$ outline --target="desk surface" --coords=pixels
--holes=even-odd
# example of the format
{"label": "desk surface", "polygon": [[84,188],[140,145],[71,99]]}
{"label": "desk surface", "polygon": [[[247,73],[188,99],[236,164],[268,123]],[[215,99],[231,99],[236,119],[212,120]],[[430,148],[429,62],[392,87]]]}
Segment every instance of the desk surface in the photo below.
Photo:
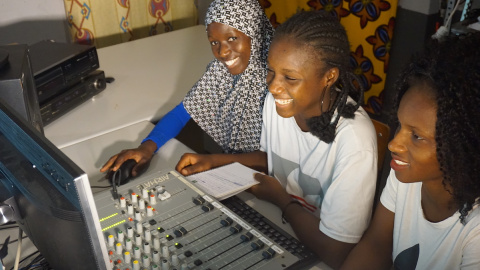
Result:
{"label": "desk surface", "polygon": [[105,71],[106,77],[114,77],[115,81],[107,86],[105,90],[90,100],[80,105],[45,127],[45,136],[53,143],[60,148],[143,121],[156,121],[178,104],[203,73],[207,65],[213,58],[204,25],[200,25],[142,39],[98,49],[100,69]]}

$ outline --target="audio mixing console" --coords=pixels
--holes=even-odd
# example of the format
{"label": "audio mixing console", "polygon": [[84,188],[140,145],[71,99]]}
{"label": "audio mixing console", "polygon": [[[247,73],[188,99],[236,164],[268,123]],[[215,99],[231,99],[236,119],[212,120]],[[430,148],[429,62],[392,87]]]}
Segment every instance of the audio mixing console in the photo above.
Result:
{"label": "audio mixing console", "polygon": [[221,203],[197,188],[177,172],[173,171],[159,171],[147,173],[118,188],[118,195],[109,190],[95,194],[94,197],[111,262],[112,270],[136,270],[153,269],[166,270],[175,269],[179,270],[196,269],[226,270],[231,269],[260,269],[265,270],[298,269],[298,258],[241,218]]}

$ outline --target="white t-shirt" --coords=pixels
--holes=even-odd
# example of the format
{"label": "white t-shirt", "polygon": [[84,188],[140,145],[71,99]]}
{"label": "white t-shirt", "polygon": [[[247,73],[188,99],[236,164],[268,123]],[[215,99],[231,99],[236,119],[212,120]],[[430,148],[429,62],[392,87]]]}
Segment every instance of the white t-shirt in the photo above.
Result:
{"label": "white t-shirt", "polygon": [[377,169],[377,147],[375,130],[371,121],[363,109],[359,108],[352,119],[341,118],[337,126],[335,139],[332,143],[328,144],[308,132],[303,132],[297,124],[294,118],[283,118],[277,114],[273,96],[269,93],[266,98],[263,114],[263,125],[261,139],[261,150],[267,152],[269,174],[279,180],[289,194],[295,199],[302,203],[305,208],[321,219],[319,226],[320,230],[328,236],[339,241],[349,243],[358,243],[370,220],[376,183]]}
{"label": "white t-shirt", "polygon": [[393,251],[392,258],[397,269],[471,269],[480,270],[480,207],[476,205],[466,218],[467,223],[463,225],[460,221],[458,211],[450,217],[440,222],[433,223],[425,219],[421,205],[421,191],[422,183],[402,183],[395,177],[395,173],[392,169],[381,197],[381,203],[389,210],[395,213],[393,239]]}

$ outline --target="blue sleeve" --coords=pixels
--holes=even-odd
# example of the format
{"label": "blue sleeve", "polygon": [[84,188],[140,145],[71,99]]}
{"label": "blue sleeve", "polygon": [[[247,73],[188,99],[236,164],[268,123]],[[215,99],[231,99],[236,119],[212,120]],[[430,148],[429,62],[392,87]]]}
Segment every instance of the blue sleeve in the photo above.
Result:
{"label": "blue sleeve", "polygon": [[191,118],[191,117],[184,107],[182,102],[165,115],[156,125],[150,133],[142,142],[142,143],[148,140],[155,142],[157,146],[157,150],[155,152],[169,140],[173,138],[178,135],[183,128]]}

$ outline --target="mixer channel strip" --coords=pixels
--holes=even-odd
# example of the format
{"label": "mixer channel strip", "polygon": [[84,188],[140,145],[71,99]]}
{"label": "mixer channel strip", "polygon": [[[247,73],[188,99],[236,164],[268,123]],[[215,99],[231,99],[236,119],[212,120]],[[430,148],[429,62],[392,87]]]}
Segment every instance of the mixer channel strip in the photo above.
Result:
{"label": "mixer channel strip", "polygon": [[108,190],[95,194],[94,197],[111,263],[112,270],[174,270],[206,269],[215,270],[260,269],[264,270],[295,269],[305,269],[304,259],[309,257],[302,258],[277,243],[265,233],[256,228],[209,195],[205,194],[175,171],[171,170],[153,172],[142,176],[118,188],[119,197],[115,200],[112,191]]}
{"label": "mixer channel strip", "polygon": [[236,196],[232,196],[220,202],[251,225],[253,226],[276,243],[294,255],[299,259],[291,268],[303,269],[306,267],[311,266],[318,262],[318,259],[315,254],[304,245],[297,239],[285,231],[270,220],[244,202],[244,201]]}

